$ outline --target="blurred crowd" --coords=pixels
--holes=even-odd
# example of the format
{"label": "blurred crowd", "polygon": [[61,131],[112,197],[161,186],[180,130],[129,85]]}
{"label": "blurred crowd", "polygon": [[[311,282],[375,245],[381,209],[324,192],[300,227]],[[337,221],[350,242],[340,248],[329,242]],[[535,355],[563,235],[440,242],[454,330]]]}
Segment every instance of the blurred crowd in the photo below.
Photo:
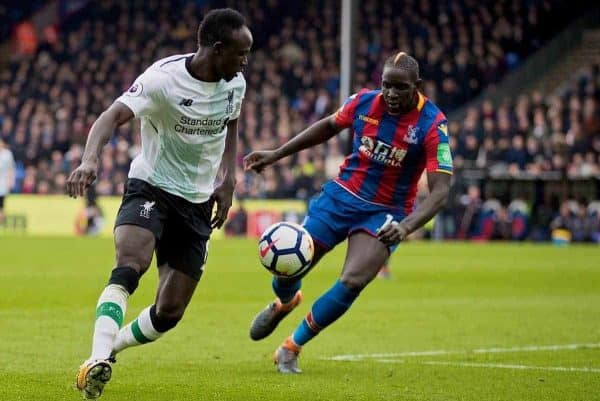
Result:
{"label": "blurred crowd", "polygon": [[451,1],[410,0],[382,2],[361,2],[357,63],[358,67],[357,88],[379,84],[383,55],[402,49],[413,55],[421,63],[421,74],[425,80],[425,91],[443,110],[448,111],[472,98],[484,88],[499,82],[507,72],[519,66],[526,57],[539,48],[569,22],[580,10],[577,1],[489,1],[459,0]]}
{"label": "blurred crowd", "polygon": [[488,168],[492,176],[508,175],[518,177],[538,175],[542,172],[559,171],[566,173],[570,177],[592,177],[600,174],[600,74],[598,65],[586,65],[572,76],[569,84],[563,93],[550,97],[536,91],[530,95],[522,94],[499,105],[494,105],[489,101],[484,101],[480,108],[470,108],[463,121],[450,121],[448,130],[455,135],[450,137],[454,158],[455,168]]}
{"label": "blurred crowd", "polygon": [[[206,9],[226,5],[235,7],[247,16],[255,41],[246,76],[248,88],[240,121],[240,159],[252,149],[276,147],[316,120],[336,110],[339,105],[339,5],[337,1],[279,2],[275,0],[166,2],[156,0],[124,2],[109,0],[91,3],[53,31],[46,31],[33,55],[15,55],[8,67],[0,70],[0,135],[9,145],[17,164],[16,193],[63,193],[67,175],[79,163],[88,130],[99,114],[134,81],[135,77],[157,59],[173,54],[196,51],[196,29]],[[399,48],[408,52],[420,61],[425,93],[448,113],[500,79],[553,36],[580,12],[577,1],[547,0],[530,2],[457,0],[447,1],[359,1],[355,88],[379,86],[383,59]],[[522,94],[499,105],[488,102],[469,110],[465,119],[449,123],[456,168],[485,168],[496,174],[537,174],[544,171],[562,171],[571,175],[589,176],[599,173],[600,121],[598,66],[588,66],[577,73],[568,91],[551,98],[542,93]],[[237,193],[240,198],[310,198],[327,178],[335,176],[348,145],[341,135],[320,146],[282,161],[281,165],[258,176],[239,171]],[[139,123],[133,122],[120,127],[102,153],[96,190],[99,195],[121,194],[131,159],[140,151]]]}
{"label": "blurred crowd", "polygon": [[452,238],[486,241],[491,240],[526,240],[541,241],[558,240],[568,242],[591,242],[600,243],[600,200],[590,201],[583,197],[576,199],[569,197],[562,200],[556,194],[549,194],[541,202],[532,205],[521,198],[516,198],[507,202],[493,197],[483,197],[479,185],[469,185],[464,194],[460,195],[453,210],[445,210],[438,216],[432,237],[439,239]]}
{"label": "blurred crowd", "polygon": [[0,38],[2,39],[10,37],[11,32],[16,26],[21,21],[43,6],[44,0],[29,0],[25,2],[18,0],[3,0],[0,4]]}

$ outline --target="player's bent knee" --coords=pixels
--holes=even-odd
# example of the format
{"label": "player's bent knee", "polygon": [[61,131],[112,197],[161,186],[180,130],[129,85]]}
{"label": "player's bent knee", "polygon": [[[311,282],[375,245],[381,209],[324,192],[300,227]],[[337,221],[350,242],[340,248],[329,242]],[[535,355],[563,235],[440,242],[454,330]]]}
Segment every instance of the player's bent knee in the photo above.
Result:
{"label": "player's bent knee", "polygon": [[142,249],[133,250],[129,249],[124,249],[117,247],[116,256],[116,262],[117,266],[128,266],[135,270],[140,274],[143,274],[148,268],[152,260],[152,251],[149,255]]}
{"label": "player's bent knee", "polygon": [[127,266],[120,266],[113,269],[113,270],[109,279],[108,284],[114,284],[119,285],[125,288],[130,295],[135,291],[138,286],[139,282],[140,275],[138,271],[131,267]]}

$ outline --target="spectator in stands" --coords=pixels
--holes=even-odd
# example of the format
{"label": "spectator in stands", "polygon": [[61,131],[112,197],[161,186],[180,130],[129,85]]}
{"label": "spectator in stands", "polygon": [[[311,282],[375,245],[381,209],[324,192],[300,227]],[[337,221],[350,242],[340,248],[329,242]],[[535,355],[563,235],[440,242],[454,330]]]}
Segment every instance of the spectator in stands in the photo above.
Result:
{"label": "spectator in stands", "polygon": [[505,161],[510,165],[516,165],[520,171],[524,170],[526,165],[530,161],[530,157],[525,148],[523,139],[520,135],[516,135],[512,137],[512,147],[508,150]]}
{"label": "spectator in stands", "polygon": [[505,206],[501,206],[497,211],[494,221],[494,229],[492,239],[504,240],[508,240],[512,239],[512,223],[507,209]]}
{"label": "spectator in stands", "polygon": [[557,210],[560,208],[560,202],[557,196],[545,196],[541,203],[534,206],[532,214],[532,224],[531,239],[534,241],[548,241],[551,237],[551,226]]}
{"label": "spectator in stands", "polygon": [[574,224],[574,220],[573,201],[568,200],[568,201],[563,202],[560,206],[559,214],[552,221],[550,225],[551,229],[562,229],[566,230],[571,231]]}
{"label": "spectator in stands", "polygon": [[600,243],[600,201],[592,201],[588,206],[588,210],[587,210],[590,221],[590,225],[591,241],[596,243]]}
{"label": "spectator in stands", "polygon": [[457,220],[457,238],[462,239],[466,239],[479,234],[479,218],[481,211],[482,204],[480,188],[475,185],[471,185],[468,187],[467,194],[460,197],[460,204],[458,212],[456,216]]}
{"label": "spectator in stands", "polygon": [[591,213],[588,212],[588,205],[586,199],[581,199],[576,205],[576,209],[569,228],[572,234],[573,241],[578,242],[588,242],[593,240],[593,235],[597,230],[597,217]]}
{"label": "spectator in stands", "polygon": [[230,211],[230,216],[225,223],[224,228],[226,235],[231,236],[245,236],[247,232],[247,226],[248,214],[243,204],[243,202],[239,202],[237,210]]}
{"label": "spectator in stands", "polygon": [[75,221],[74,228],[76,235],[98,235],[102,230],[104,223],[103,214],[102,210],[97,203],[95,197],[91,197],[87,196],[85,200],[85,205],[77,214]]}
{"label": "spectator in stands", "polygon": [[458,148],[457,156],[460,156],[460,163],[463,167],[468,168],[474,167],[479,154],[479,146],[477,138],[473,134],[468,134],[464,139],[464,143]]}

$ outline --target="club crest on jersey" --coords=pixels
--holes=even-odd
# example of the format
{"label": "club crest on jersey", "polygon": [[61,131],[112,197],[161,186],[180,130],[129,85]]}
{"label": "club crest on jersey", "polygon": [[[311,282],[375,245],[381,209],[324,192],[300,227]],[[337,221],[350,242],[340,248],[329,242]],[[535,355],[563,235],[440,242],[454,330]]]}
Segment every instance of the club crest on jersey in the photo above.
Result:
{"label": "club crest on jersey", "polygon": [[226,113],[229,114],[233,112],[233,106],[234,90],[230,90],[228,93],[228,104],[226,108]]}
{"label": "club crest on jersey", "polygon": [[411,144],[417,144],[418,142],[418,138],[417,134],[419,130],[419,128],[412,125],[409,125],[407,131],[403,140],[408,143]]}
{"label": "club crest on jersey", "polygon": [[386,165],[396,167],[400,166],[402,161],[406,155],[407,150],[405,149],[394,147],[382,141],[365,136],[361,137],[361,144],[358,151],[370,159]]}

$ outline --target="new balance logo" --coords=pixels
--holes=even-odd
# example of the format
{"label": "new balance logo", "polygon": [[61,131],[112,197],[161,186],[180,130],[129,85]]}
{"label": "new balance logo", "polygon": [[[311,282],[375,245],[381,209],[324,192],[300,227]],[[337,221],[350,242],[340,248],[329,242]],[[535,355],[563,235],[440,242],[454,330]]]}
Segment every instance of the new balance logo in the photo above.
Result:
{"label": "new balance logo", "polygon": [[183,106],[187,106],[188,107],[192,105],[193,101],[192,99],[182,99],[179,105]]}
{"label": "new balance logo", "polygon": [[147,201],[142,205],[139,206],[143,209],[140,212],[140,217],[145,217],[143,218],[149,219],[150,217],[150,213],[153,209],[155,204],[155,201],[151,202]]}

